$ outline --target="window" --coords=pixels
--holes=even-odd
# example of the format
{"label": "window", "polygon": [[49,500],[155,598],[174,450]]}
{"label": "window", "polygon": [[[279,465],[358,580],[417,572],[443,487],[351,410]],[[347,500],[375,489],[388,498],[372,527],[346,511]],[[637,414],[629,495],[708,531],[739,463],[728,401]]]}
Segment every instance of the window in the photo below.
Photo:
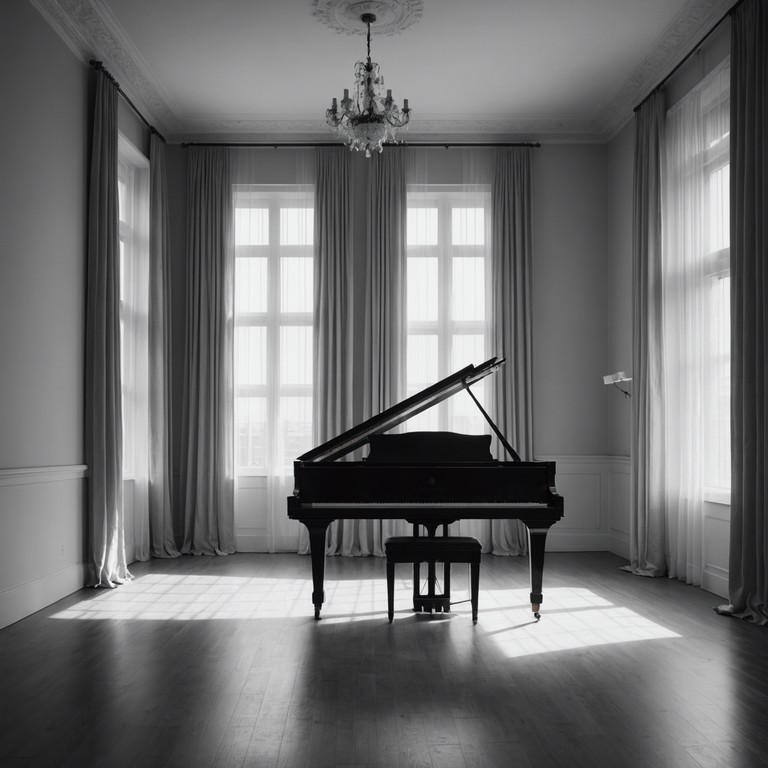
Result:
{"label": "window", "polygon": [[730,350],[729,67],[726,61],[703,79],[695,88],[668,111],[666,128],[667,166],[663,256],[662,261],[664,340],[663,347],[665,384],[666,434],[665,457],[668,482],[679,498],[726,501],[730,484]]}
{"label": "window", "polygon": [[729,91],[720,78],[716,78],[711,85],[702,89],[702,106],[704,122],[704,174],[705,192],[704,199],[706,228],[705,239],[706,313],[710,321],[705,336],[709,355],[708,366],[710,374],[705,379],[705,475],[709,487],[730,490],[731,480],[730,443],[730,262],[729,139]]}
{"label": "window", "polygon": [[118,205],[120,273],[120,321],[123,445],[123,473],[125,477],[134,477],[136,469],[136,457],[145,436],[143,424],[147,406],[146,397],[147,336],[148,276],[149,243],[148,234],[149,204],[148,182],[149,172],[147,159],[120,135],[118,143]]}
{"label": "window", "polygon": [[313,199],[311,189],[294,186],[236,186],[234,190],[235,276],[235,404],[236,466],[240,474],[279,474],[292,467],[293,460],[312,446],[313,316]]}
{"label": "window", "polygon": [[[470,363],[480,363],[487,358],[487,335],[489,310],[490,242],[489,190],[485,187],[430,187],[409,187],[407,205],[406,266],[407,341],[406,350],[406,385],[409,396]],[[484,432],[486,422],[468,395],[448,399],[409,420],[405,425],[408,430],[447,430],[465,433]],[[473,386],[473,392],[485,407],[484,383],[479,382]]]}

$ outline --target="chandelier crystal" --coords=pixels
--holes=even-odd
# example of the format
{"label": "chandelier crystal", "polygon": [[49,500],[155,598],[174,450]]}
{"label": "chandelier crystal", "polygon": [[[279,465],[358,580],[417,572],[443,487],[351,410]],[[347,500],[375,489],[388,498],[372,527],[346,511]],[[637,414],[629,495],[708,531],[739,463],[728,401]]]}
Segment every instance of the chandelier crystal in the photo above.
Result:
{"label": "chandelier crystal", "polygon": [[333,97],[331,109],[326,110],[326,120],[329,126],[336,130],[346,145],[357,151],[365,151],[366,157],[370,157],[373,150],[381,153],[385,142],[398,142],[397,133],[400,129],[407,130],[411,110],[408,105],[408,99],[404,99],[402,109],[393,101],[391,91],[384,88],[384,80],[377,63],[372,62],[370,52],[371,24],[377,20],[373,13],[363,13],[361,19],[367,26],[367,60],[358,62],[355,66],[355,82],[352,98],[346,88],[339,108],[337,99]]}

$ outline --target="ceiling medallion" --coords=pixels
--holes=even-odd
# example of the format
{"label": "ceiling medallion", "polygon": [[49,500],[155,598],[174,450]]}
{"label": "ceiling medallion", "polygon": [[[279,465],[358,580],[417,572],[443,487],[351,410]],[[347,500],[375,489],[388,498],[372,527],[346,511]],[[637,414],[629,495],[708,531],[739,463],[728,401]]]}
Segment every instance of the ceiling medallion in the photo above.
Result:
{"label": "ceiling medallion", "polygon": [[423,0],[314,0],[313,16],[340,34],[367,34],[367,24],[361,21],[362,17],[371,15],[376,18],[376,34],[386,36],[397,35],[421,19],[423,12]]}

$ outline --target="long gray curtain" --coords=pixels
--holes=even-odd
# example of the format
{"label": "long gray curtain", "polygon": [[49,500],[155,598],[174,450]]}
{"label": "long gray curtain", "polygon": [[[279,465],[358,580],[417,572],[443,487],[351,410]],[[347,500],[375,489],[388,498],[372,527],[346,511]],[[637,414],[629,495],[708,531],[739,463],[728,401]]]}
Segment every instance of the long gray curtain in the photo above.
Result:
{"label": "long gray curtain", "polygon": [[119,226],[118,221],[118,180],[117,85],[105,72],[97,69],[90,174],[87,240],[86,352],[85,391],[85,452],[88,469],[88,512],[89,586],[111,587],[129,578],[125,553],[122,482],[123,457],[122,450]]}
{"label": "long gray curtain", "polygon": [[768,348],[768,11],[763,0],[747,0],[732,13],[731,54],[731,136],[731,307],[732,469],[729,586],[729,604],[717,610],[764,625],[768,624],[768,530],[766,523],[768,508],[768,368],[766,364]]}
{"label": "long gray curtain", "polygon": [[634,574],[657,577],[666,574],[663,454],[657,447],[664,445],[663,424],[663,375],[661,262],[662,254],[662,192],[664,173],[664,138],[665,110],[663,93],[656,91],[638,109],[635,119],[635,138],[633,212],[633,329],[632,346],[634,389],[632,401],[632,442],[630,488],[630,565],[625,568]]}
{"label": "long gray curtain", "polygon": [[187,241],[187,289],[184,400],[183,413],[181,486],[184,515],[184,539],[182,552],[197,554],[227,554],[235,551],[234,520],[233,352],[234,294],[232,235],[232,199],[229,152],[221,147],[191,147],[188,156]]}
{"label": "long gray curtain", "polygon": [[150,137],[150,211],[148,332],[149,336],[149,477],[148,491],[150,549],[153,557],[177,557],[179,553],[174,542],[172,504],[171,389],[170,251],[169,240],[165,142],[154,130]]}
{"label": "long gray curtain", "polygon": [[[405,168],[408,160],[408,149],[379,153],[369,160],[370,172],[368,192],[368,243],[365,306],[365,318],[363,404],[363,418],[368,419],[402,400],[405,393],[405,278],[407,193]],[[403,521],[384,520],[375,522],[372,527],[373,554],[380,556],[384,554],[383,542],[388,536],[406,532]]]}
{"label": "long gray curtain", "polygon": [[[491,196],[492,237],[491,250],[491,353],[508,361],[493,378],[492,412],[495,423],[523,460],[533,460],[532,392],[532,262],[530,177],[531,148],[506,148],[495,151],[492,165]],[[497,554],[521,554],[526,551],[527,539],[523,525],[518,521],[493,520],[491,525],[493,552]],[[511,461],[499,444],[499,458]]]}
{"label": "long gray curtain", "polygon": [[[353,382],[352,377],[352,289],[353,285],[352,204],[350,173],[350,151],[343,147],[322,147],[317,150],[315,203],[314,332],[314,442],[318,445],[352,427]],[[359,521],[347,520],[333,522],[328,531],[327,554],[359,554]]]}

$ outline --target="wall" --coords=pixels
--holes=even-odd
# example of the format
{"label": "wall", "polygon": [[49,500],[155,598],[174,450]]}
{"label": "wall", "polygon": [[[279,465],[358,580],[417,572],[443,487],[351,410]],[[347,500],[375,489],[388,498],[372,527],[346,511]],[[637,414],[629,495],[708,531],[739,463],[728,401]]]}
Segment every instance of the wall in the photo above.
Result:
{"label": "wall", "polygon": [[[533,151],[532,180],[532,217],[534,252],[534,447],[537,458],[551,458],[558,462],[558,490],[566,497],[567,517],[550,532],[550,548],[565,550],[609,549],[614,474],[624,483],[626,460],[615,459],[615,419],[627,409],[620,395],[602,384],[602,375],[616,369],[612,353],[610,215],[610,197],[607,185],[610,157],[606,145],[546,145]],[[186,149],[169,148],[169,173],[174,286],[174,373],[174,416],[175,472],[179,473],[184,331],[184,283],[186,276],[184,241],[186,212],[180,202],[185,189]],[[264,478],[253,477],[239,482],[236,503],[237,547],[243,551],[263,551],[267,546]],[[365,197],[353,195],[355,230],[355,359],[362,363],[362,338],[365,286]],[[285,183],[294,179],[296,162],[290,149],[259,150],[259,179],[266,183]],[[466,169],[459,153],[437,149],[430,153],[424,172],[432,183],[457,183]],[[364,189],[368,161],[354,154],[352,165],[355,184]],[[355,403],[356,420],[361,416],[361,403]],[[360,381],[362,367],[355,368],[356,381]]]}
{"label": "wall", "polygon": [[88,68],[76,58],[33,7],[27,2],[0,3],[0,28],[6,31],[0,51],[0,91],[3,95],[4,118],[0,121],[0,166],[4,171],[0,196],[0,628],[80,588],[84,582],[84,454],[83,441],[84,297],[88,124]]}

